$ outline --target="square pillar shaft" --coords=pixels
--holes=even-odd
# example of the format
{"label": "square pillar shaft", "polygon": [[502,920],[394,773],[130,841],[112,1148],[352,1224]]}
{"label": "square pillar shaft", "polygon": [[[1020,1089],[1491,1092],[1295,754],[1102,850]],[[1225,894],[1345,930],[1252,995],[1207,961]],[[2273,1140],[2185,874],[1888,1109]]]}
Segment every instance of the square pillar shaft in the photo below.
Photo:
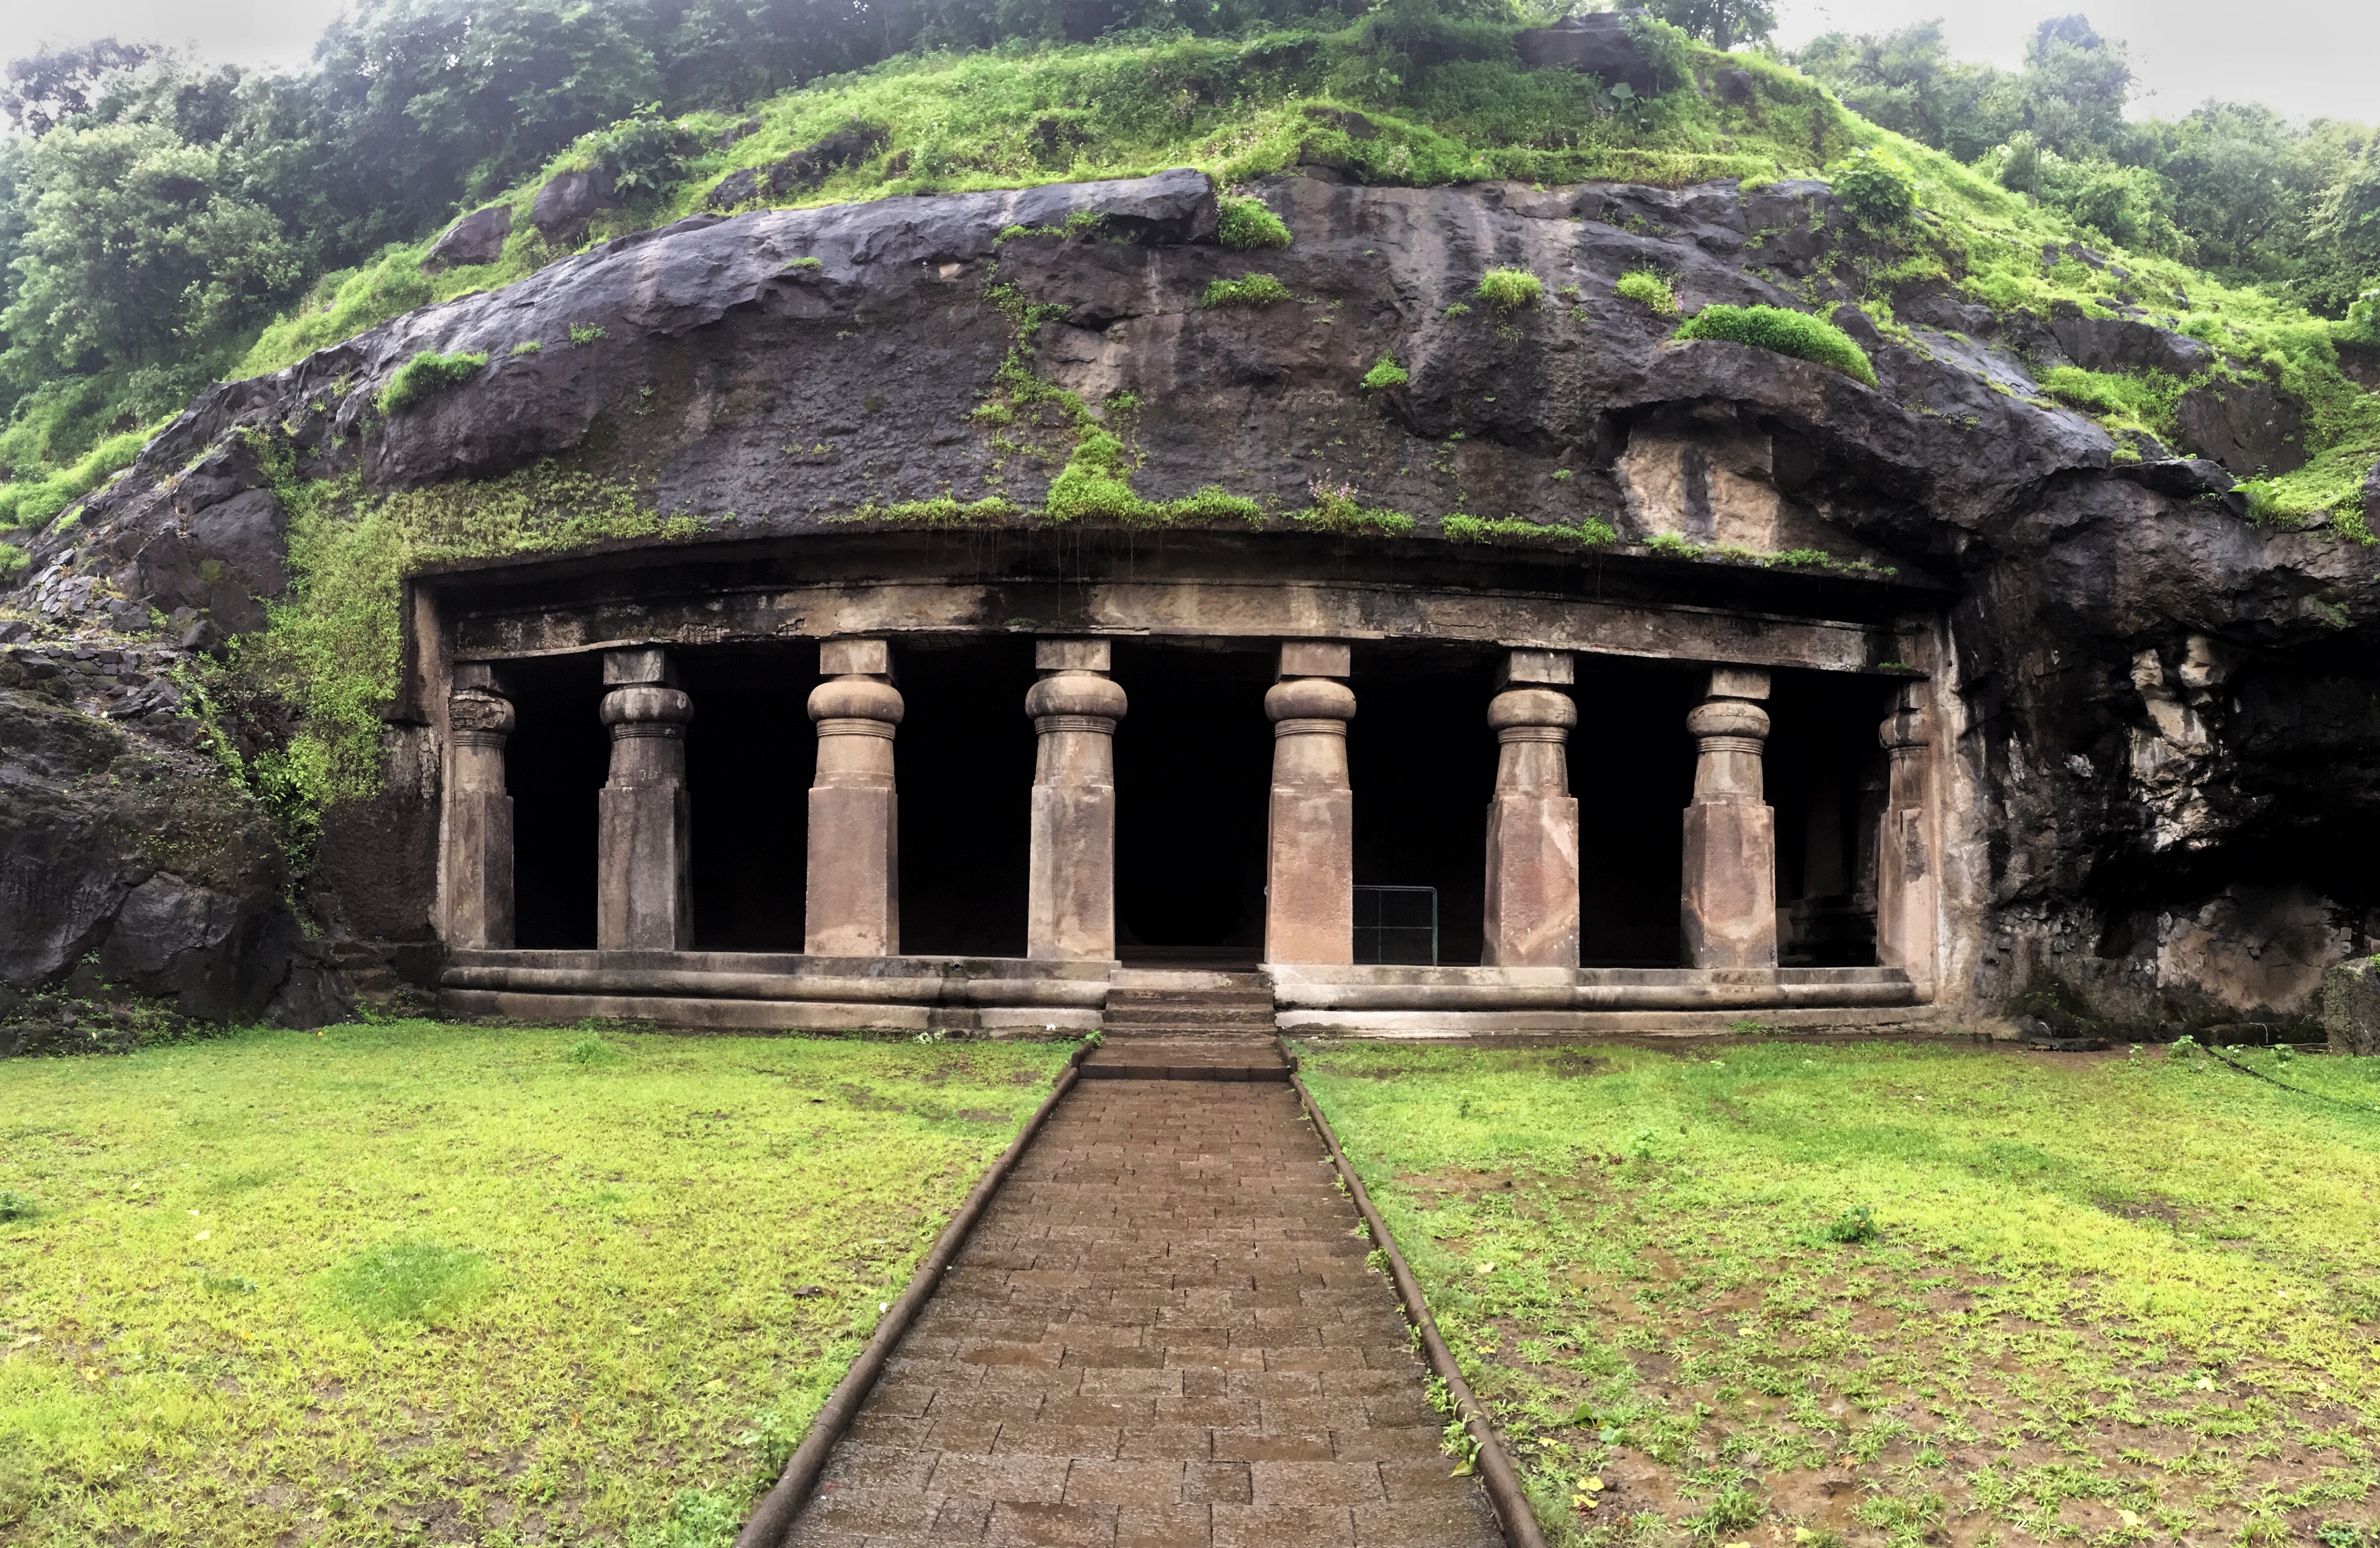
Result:
{"label": "square pillar shaft", "polygon": [[447,716],[453,766],[447,798],[443,873],[447,943],[456,949],[510,949],[515,944],[515,872],[514,808],[505,785],[505,743],[516,722],[516,711],[489,666],[467,665],[457,669]]}
{"label": "square pillar shaft", "polygon": [[1035,785],[1030,795],[1027,955],[1031,958],[1109,960],[1114,957],[1114,880],[1116,803],[1113,749],[1116,725],[1128,708],[1124,691],[1108,676],[1110,652],[1108,641],[1051,640],[1037,642],[1037,668],[1042,675],[1026,698],[1038,737]]}
{"label": "square pillar shaft", "polygon": [[1774,969],[1778,958],[1775,895],[1776,843],[1774,811],[1765,801],[1762,756],[1770,719],[1758,701],[1768,697],[1768,676],[1763,669],[1715,668],[1708,698],[1689,714],[1688,729],[1699,743],[1694,800],[1685,812],[1681,921],[1685,965],[1704,969]]}
{"label": "square pillar shaft", "polygon": [[1880,727],[1880,739],[1888,755],[1888,789],[1878,848],[1877,884],[1877,959],[1879,966],[1900,968],[1908,974],[1922,999],[1933,997],[1937,974],[1937,905],[1930,812],[1933,755],[1926,712],[1928,685],[1912,682],[1902,687],[1894,712]]}
{"label": "square pillar shaft", "polygon": [[1273,776],[1269,806],[1266,960],[1284,963],[1350,964],[1353,958],[1353,798],[1347,761],[1347,724],[1355,713],[1355,697],[1341,680],[1349,674],[1349,647],[1328,642],[1291,641],[1281,647],[1281,679],[1268,691],[1264,708],[1275,725]]}
{"label": "square pillar shaft", "polygon": [[683,951],[692,947],[690,878],[690,804],[685,780],[685,737],[694,711],[690,699],[676,684],[674,670],[664,651],[644,649],[606,652],[604,669],[608,692],[600,712],[613,737],[610,777],[599,797],[598,947],[609,951]]}
{"label": "square pillar shaft", "polygon": [[892,682],[889,643],[881,640],[840,640],[820,644],[820,672],[830,678],[812,691],[808,705],[819,735],[816,775],[809,795],[805,951],[810,955],[838,957],[893,956],[899,953],[898,828],[892,740],[905,707]]}
{"label": "square pillar shaft", "polygon": [[1580,954],[1579,806],[1568,788],[1566,739],[1578,716],[1571,698],[1547,683],[1571,681],[1570,657],[1516,651],[1501,675],[1508,687],[1490,704],[1488,719],[1500,740],[1497,781],[1488,813],[1483,966],[1577,967]]}

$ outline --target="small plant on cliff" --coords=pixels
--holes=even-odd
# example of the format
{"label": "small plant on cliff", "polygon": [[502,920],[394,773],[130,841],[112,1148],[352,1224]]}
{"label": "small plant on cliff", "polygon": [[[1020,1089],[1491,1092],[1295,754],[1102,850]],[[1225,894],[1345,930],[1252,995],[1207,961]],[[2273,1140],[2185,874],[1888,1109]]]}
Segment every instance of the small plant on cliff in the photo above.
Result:
{"label": "small plant on cliff", "polygon": [[1391,356],[1383,354],[1361,380],[1361,387],[1366,391],[1381,391],[1405,385],[1410,382],[1410,373],[1397,363]]}
{"label": "small plant on cliff", "polygon": [[1319,478],[1309,482],[1308,491],[1313,506],[1293,518],[1302,526],[1333,532],[1396,536],[1410,535],[1415,524],[1411,517],[1390,509],[1363,506],[1355,488],[1348,483],[1332,484]]}
{"label": "small plant on cliff", "polygon": [[1290,246],[1293,237],[1284,223],[1261,201],[1254,197],[1228,192],[1219,195],[1218,238],[1227,247],[1243,250]]}
{"label": "small plant on cliff", "polygon": [[1668,277],[1654,269],[1637,269],[1624,274],[1614,285],[1614,293],[1621,299],[1638,303],[1658,315],[1666,318],[1676,317],[1681,310]]}
{"label": "small plant on cliff", "polygon": [[443,354],[424,349],[400,366],[375,400],[375,407],[384,415],[392,415],[461,384],[488,362],[486,352]]}
{"label": "small plant on cliff", "polygon": [[522,340],[512,347],[510,353],[515,356],[523,356],[540,353],[542,348],[542,341],[535,339]]}
{"label": "small plant on cliff", "polygon": [[1876,384],[1876,373],[1864,352],[1840,329],[1821,319],[1779,307],[1712,305],[1703,309],[1678,329],[1673,336],[1679,340],[1722,340],[1755,347],[1817,363],[1840,372],[1871,387]]}
{"label": "small plant on cliff", "polygon": [[569,327],[569,338],[573,347],[583,347],[606,337],[605,330],[599,325],[572,323]]}
{"label": "small plant on cliff", "polygon": [[1235,281],[1219,280],[1211,282],[1201,303],[1205,308],[1258,307],[1293,299],[1288,287],[1272,275],[1257,274]]}
{"label": "small plant on cliff", "polygon": [[1537,306],[1544,287],[1536,276],[1524,271],[1504,267],[1488,269],[1481,278],[1475,293],[1477,299],[1493,304],[1500,313],[1509,313],[1521,308]]}
{"label": "small plant on cliff", "polygon": [[1862,146],[1831,170],[1830,180],[1839,200],[1854,214],[1876,225],[1891,226],[1906,219],[1915,209],[1914,177],[1909,165],[1888,152]]}

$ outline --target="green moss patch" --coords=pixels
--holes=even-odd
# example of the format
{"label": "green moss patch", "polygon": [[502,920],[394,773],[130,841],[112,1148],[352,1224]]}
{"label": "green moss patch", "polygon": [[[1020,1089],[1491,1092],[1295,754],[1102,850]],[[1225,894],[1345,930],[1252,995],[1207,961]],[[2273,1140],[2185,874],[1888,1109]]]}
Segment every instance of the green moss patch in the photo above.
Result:
{"label": "green moss patch", "polygon": [[1876,384],[1876,373],[1864,352],[1841,330],[1827,321],[1779,307],[1713,305],[1703,309],[1678,329],[1673,336],[1681,340],[1722,340],[1751,346],[1829,367],[1872,387]]}
{"label": "green moss patch", "polygon": [[447,354],[426,350],[415,354],[399,367],[373,402],[383,415],[393,415],[462,384],[487,364],[488,354],[461,352]]}
{"label": "green moss patch", "polygon": [[2237,1057],[2315,1095],[2299,1095],[2182,1050],[2049,1058],[1962,1048],[1749,1041],[1663,1053],[1622,1046],[1489,1052],[1307,1043],[1304,1072],[1412,1263],[1449,1344],[1509,1442],[1548,1541],[1560,1548],[1666,1542],[2184,1542],[2353,1543],[2380,1502],[2380,1059]]}
{"label": "green moss patch", "polygon": [[328,1542],[404,1541],[428,1521],[445,1541],[519,1542],[525,1521],[568,1521],[574,1542],[724,1543],[724,1535],[662,1535],[706,1516],[738,1522],[965,1193],[1047,1091],[1067,1046],[601,1033],[609,1060],[572,1059],[589,1030],[405,1023],[252,1032],[105,1060],[0,1060],[0,1193],[38,1193],[42,1208],[0,1227],[0,1446],[22,1509],[0,1535],[31,1548],[139,1538],[164,1548],[265,1542],[306,1520]]}
{"label": "green moss patch", "polygon": [[1235,280],[1218,279],[1210,282],[1201,299],[1202,307],[1209,309],[1239,307],[1257,308],[1295,299],[1290,289],[1273,275],[1257,274]]}

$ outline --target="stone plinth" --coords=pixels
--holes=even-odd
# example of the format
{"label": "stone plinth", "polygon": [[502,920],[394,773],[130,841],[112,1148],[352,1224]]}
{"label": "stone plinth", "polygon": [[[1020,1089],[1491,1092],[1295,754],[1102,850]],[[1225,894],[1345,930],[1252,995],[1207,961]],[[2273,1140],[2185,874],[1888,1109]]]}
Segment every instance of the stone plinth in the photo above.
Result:
{"label": "stone plinth", "polygon": [[[1514,662],[1507,666],[1506,680],[1515,682],[1490,703],[1488,719],[1499,740],[1498,774],[1487,823],[1485,924],[1481,962],[1487,966],[1574,968],[1578,964],[1580,920],[1578,804],[1568,789],[1566,739],[1578,716],[1571,698],[1550,687],[1530,686],[1525,676],[1536,664]],[[1562,657],[1560,677],[1568,680],[1568,657]]]}
{"label": "stone plinth", "polygon": [[1128,710],[1125,691],[1107,676],[1111,653],[1106,640],[1044,640],[1037,643],[1037,667],[1043,675],[1028,692],[1026,706],[1038,735],[1035,784],[1031,793],[1027,916],[1028,958],[1103,960],[1114,957],[1114,881],[1116,804],[1113,744],[1117,723]]}
{"label": "stone plinth", "polygon": [[1706,969],[1773,968],[1777,963],[1774,811],[1765,801],[1762,759],[1770,719],[1758,701],[1769,693],[1767,671],[1723,667],[1713,670],[1709,697],[1689,713],[1688,731],[1699,742],[1693,801],[1685,812],[1682,916],[1683,959],[1688,967]]}
{"label": "stone plinth", "polygon": [[2334,964],[2325,969],[2322,984],[2320,1006],[2329,1051],[2335,1054],[2363,1056],[2380,1055],[2380,956]]}
{"label": "stone plinth", "polygon": [[816,957],[872,957],[897,955],[899,948],[898,833],[893,738],[905,707],[892,681],[889,644],[881,640],[840,640],[820,644],[820,672],[831,679],[812,690],[808,708],[819,736],[816,774],[809,796],[805,951]]}
{"label": "stone plinth", "polygon": [[1923,996],[1931,997],[1936,975],[1937,906],[1930,827],[1932,750],[1926,714],[1926,684],[1910,683],[1902,686],[1895,711],[1880,726],[1880,740],[1888,756],[1888,789],[1878,848],[1876,945],[1878,964],[1905,970]]}
{"label": "stone plinth", "polygon": [[678,686],[667,652],[654,649],[607,652],[603,664],[607,693],[600,713],[613,737],[610,774],[599,802],[598,945],[601,950],[686,950],[692,946],[690,880],[690,804],[685,780],[685,736],[694,712],[690,698]]}
{"label": "stone plinth", "polygon": [[1347,645],[1296,640],[1282,645],[1281,679],[1267,693],[1264,709],[1275,726],[1275,753],[1269,809],[1266,959],[1274,963],[1347,964],[1353,960],[1353,799],[1346,747],[1347,725],[1355,713],[1355,696],[1341,680],[1350,671]]}
{"label": "stone plinth", "polygon": [[509,948],[515,942],[513,802],[506,790],[505,744],[516,723],[516,711],[492,667],[474,664],[456,668],[447,711],[452,759],[445,832],[446,943],[455,949]]}

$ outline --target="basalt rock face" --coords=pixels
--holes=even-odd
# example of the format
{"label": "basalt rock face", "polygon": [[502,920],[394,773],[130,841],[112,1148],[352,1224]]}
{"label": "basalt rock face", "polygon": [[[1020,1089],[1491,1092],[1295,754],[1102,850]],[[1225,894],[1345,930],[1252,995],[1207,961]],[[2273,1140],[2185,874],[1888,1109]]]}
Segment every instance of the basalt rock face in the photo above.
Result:
{"label": "basalt rock face", "polygon": [[[273,376],[212,388],[68,533],[42,540],[15,603],[56,630],[119,601],[235,632],[284,584],[269,482],[236,432],[286,435],[303,477],[353,471],[379,490],[494,476],[548,457],[640,484],[660,510],[735,518],[738,533],[815,531],[827,518],[947,494],[1039,505],[1054,466],[1000,455],[979,417],[1026,306],[1060,307],[1025,346],[1034,370],[1098,406],[1131,394],[1138,493],[1161,500],[1209,484],[1300,509],[1313,482],[1354,484],[1364,501],[1433,518],[1452,510],[1557,523],[1599,515],[1638,542],[1663,533],[1762,551],[1811,547],[1937,578],[1949,588],[1966,807],[1949,845],[1967,950],[1949,993],[1984,1013],[2049,974],[2101,1016],[2133,1028],[2309,1016],[2325,966],[2372,948],[2380,805],[2380,701],[2365,640],[2380,618],[2370,553],[2332,533],[2254,528],[2228,485],[2287,403],[2227,409],[2173,459],[2117,463],[2107,432],[2038,396],[2031,370],[2069,360],[2180,371],[2207,350],[2143,323],[2000,315],[1946,287],[1895,298],[1906,339],[1838,312],[1866,342],[1880,384],[1731,343],[1671,343],[1673,323],[1612,293],[1621,273],[1660,268],[1684,305],[1851,303],[1891,256],[1871,249],[1821,184],[1402,189],[1287,176],[1257,190],[1296,235],[1288,250],[1242,253],[1217,245],[1213,192],[1196,173],[1134,180],[697,218],[563,261],[512,286],[418,311]],[[317,891],[372,939],[427,943],[426,876],[393,879],[372,861],[435,829],[437,751],[425,726],[392,727],[392,795],[325,847]],[[382,421],[370,400],[398,365],[421,349],[487,351],[492,363],[456,389]],[[1492,265],[1526,268],[1547,286],[1542,304],[1504,316],[1474,291]],[[1210,282],[1274,274],[1295,299],[1265,307],[1202,307]],[[1384,355],[1410,372],[1406,384],[1367,396],[1356,383]],[[1091,238],[1055,234],[1077,212],[1106,217]],[[118,916],[138,883],[103,883]]]}

